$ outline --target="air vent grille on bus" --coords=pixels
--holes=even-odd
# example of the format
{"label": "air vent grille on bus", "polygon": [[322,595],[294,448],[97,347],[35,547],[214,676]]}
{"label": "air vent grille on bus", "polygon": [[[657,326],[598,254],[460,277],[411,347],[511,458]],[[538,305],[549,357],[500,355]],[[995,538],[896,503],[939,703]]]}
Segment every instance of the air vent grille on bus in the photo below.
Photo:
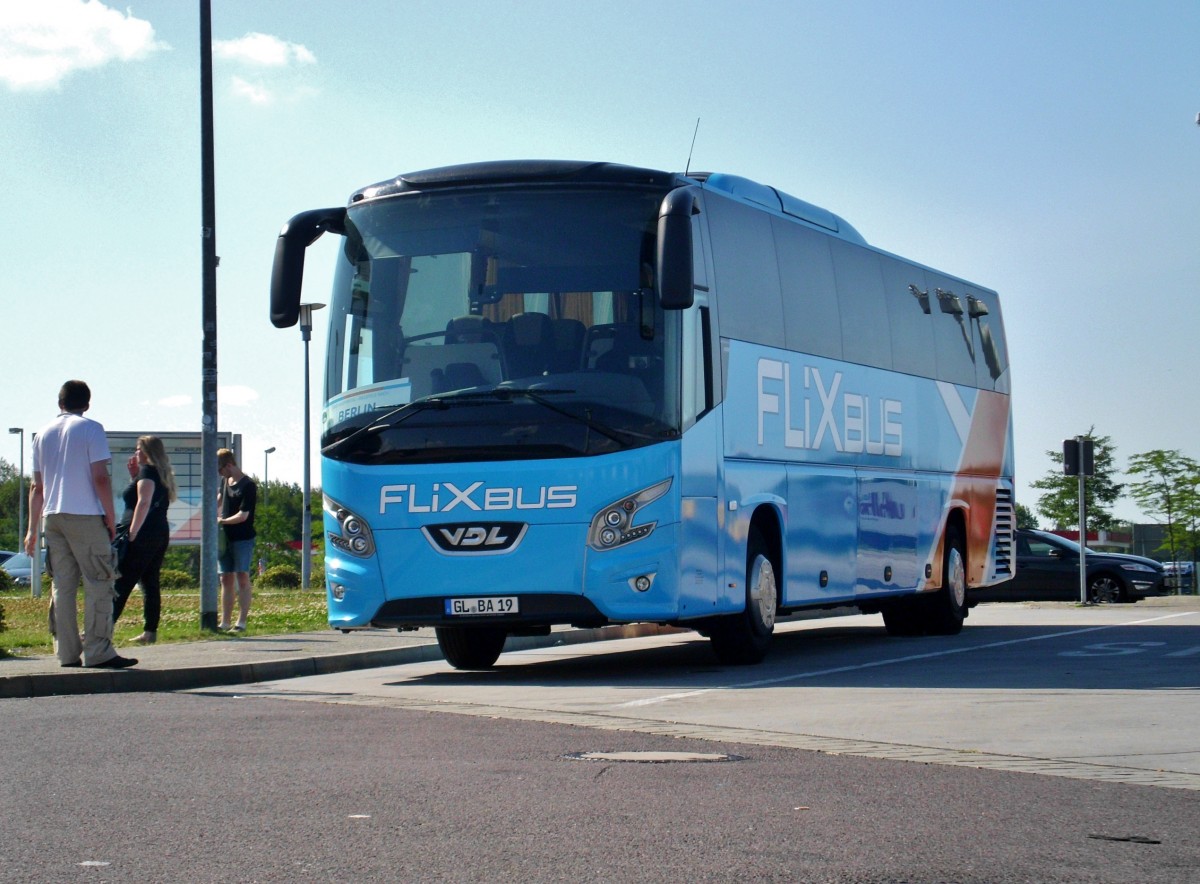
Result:
{"label": "air vent grille on bus", "polygon": [[1013,553],[1015,529],[1015,518],[1012,489],[998,488],[996,496],[995,519],[995,575],[997,579],[1004,579],[1013,577]]}

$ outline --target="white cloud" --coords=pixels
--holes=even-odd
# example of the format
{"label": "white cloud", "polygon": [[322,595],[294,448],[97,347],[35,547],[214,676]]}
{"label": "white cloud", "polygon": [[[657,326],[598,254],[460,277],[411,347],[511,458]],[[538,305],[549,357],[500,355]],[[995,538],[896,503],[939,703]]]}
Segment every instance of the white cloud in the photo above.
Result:
{"label": "white cloud", "polygon": [[190,395],[184,394],[177,394],[158,400],[157,405],[167,408],[177,408],[193,405],[193,399]]}
{"label": "white cloud", "polygon": [[273,93],[263,83],[252,83],[239,76],[232,76],[231,81],[232,89],[235,95],[242,97],[256,104],[267,104],[273,100]]}
{"label": "white cloud", "polygon": [[216,58],[244,68],[253,68],[255,73],[252,79],[234,74],[229,81],[233,96],[261,105],[272,103],[280,93],[293,99],[310,94],[312,90],[300,84],[297,79],[299,67],[316,64],[316,56],[303,45],[287,42],[275,36],[252,32],[240,38],[214,41],[213,52]]}
{"label": "white cloud", "polygon": [[78,71],[101,67],[114,61],[128,62],[142,59],[169,46],[155,39],[153,27],[149,22],[108,7],[98,0],[39,0],[35,2],[3,1],[0,5],[0,80],[14,90],[34,91],[59,88],[65,78]]}
{"label": "white cloud", "polygon": [[243,407],[251,405],[259,399],[259,394],[252,388],[238,385],[218,386],[218,402],[220,407]]}
{"label": "white cloud", "polygon": [[316,62],[315,55],[303,45],[287,42],[273,36],[256,32],[252,32],[233,40],[216,40],[213,44],[214,56],[221,59],[261,67],[288,67],[294,63],[305,64],[312,64]]}

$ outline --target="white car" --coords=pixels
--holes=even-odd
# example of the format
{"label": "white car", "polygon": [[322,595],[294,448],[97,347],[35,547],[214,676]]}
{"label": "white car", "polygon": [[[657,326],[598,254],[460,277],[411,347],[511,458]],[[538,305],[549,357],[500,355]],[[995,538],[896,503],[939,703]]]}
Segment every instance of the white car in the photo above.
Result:
{"label": "white car", "polygon": [[[7,572],[16,584],[26,586],[30,584],[32,567],[32,558],[23,552],[13,553],[7,560],[0,564],[0,568]],[[43,575],[45,572],[45,563],[46,551],[41,550],[41,568]]]}
{"label": "white car", "polygon": [[1194,563],[1189,561],[1183,562],[1164,562],[1165,578],[1165,584],[1170,591],[1185,594],[1190,594],[1194,591]]}

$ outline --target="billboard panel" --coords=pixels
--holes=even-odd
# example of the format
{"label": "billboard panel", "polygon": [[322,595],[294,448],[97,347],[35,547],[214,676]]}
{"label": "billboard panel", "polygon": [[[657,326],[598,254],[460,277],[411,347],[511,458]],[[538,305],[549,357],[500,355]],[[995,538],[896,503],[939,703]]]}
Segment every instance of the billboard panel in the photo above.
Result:
{"label": "billboard panel", "polygon": [[[172,545],[200,545],[201,539],[203,486],[202,481],[202,435],[198,432],[129,432],[111,431],[106,434],[112,457],[111,473],[116,514],[119,520],[124,510],[122,494],[130,481],[126,462],[135,451],[137,438],[142,435],[154,435],[162,440],[173,469],[178,489],[178,499],[169,506],[168,513]],[[232,448],[240,465],[241,461],[241,434],[217,432],[217,448]]]}

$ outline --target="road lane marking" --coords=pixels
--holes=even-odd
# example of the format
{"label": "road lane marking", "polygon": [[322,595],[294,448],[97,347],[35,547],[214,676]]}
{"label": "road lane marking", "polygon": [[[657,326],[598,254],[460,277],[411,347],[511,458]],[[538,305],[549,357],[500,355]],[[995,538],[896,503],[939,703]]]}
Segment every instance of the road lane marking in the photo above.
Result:
{"label": "road lane marking", "polygon": [[1080,628],[1056,633],[992,642],[976,646],[952,648],[844,666],[798,673],[723,686],[661,695],[616,704],[613,708],[639,708],[697,696],[718,691],[737,690],[774,685],[788,682],[924,660],[1025,643],[1073,636],[1118,628],[1148,624],[1180,617],[1194,616],[1197,612],[1182,612],[1123,623]]}

